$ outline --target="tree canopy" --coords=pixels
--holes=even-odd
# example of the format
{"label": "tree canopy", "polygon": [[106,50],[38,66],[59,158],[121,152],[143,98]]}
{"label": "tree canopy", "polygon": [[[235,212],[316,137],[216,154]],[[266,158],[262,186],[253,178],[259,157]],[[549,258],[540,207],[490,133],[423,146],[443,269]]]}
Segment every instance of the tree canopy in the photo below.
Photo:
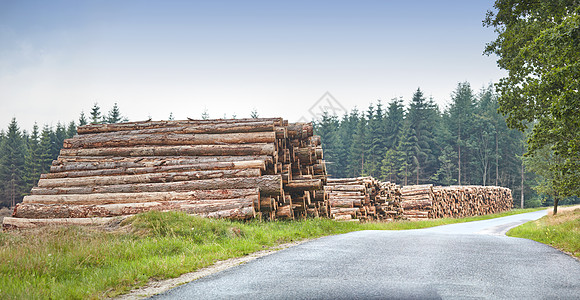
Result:
{"label": "tree canopy", "polygon": [[550,166],[551,178],[558,178],[554,187],[562,196],[580,195],[580,30],[580,1],[576,0],[497,0],[494,5],[496,11],[489,11],[483,25],[494,28],[499,37],[487,45],[485,53],[498,55],[498,66],[508,71],[508,76],[502,79],[496,85],[499,95],[499,111],[507,116],[507,124],[522,131],[531,124],[533,128],[528,140],[528,156],[547,151],[543,147],[549,147],[560,160]]}

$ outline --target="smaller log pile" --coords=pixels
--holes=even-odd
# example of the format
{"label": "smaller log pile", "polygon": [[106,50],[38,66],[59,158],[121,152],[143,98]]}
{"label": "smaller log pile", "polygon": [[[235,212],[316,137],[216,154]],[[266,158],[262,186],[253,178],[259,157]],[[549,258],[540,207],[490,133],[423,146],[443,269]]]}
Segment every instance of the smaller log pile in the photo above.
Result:
{"label": "smaller log pile", "polygon": [[403,210],[401,208],[401,190],[400,186],[390,182],[379,182],[379,192],[375,199],[376,213],[376,219],[390,221],[401,218]]}
{"label": "smaller log pile", "polygon": [[402,210],[401,218],[412,220],[420,220],[430,218],[446,218],[450,217],[457,218],[491,214],[509,210],[511,209],[513,201],[510,189],[501,187],[491,186],[446,186],[416,185],[414,186],[406,186],[401,189],[401,202],[400,206]]}
{"label": "smaller log pile", "polygon": [[433,197],[432,184],[422,185],[404,186],[401,190],[401,202],[400,200],[401,216],[403,219],[416,220],[426,219],[430,217],[429,213],[433,206]]}
{"label": "smaller log pile", "polygon": [[492,186],[438,186],[432,188],[432,194],[433,204],[429,214],[429,218],[440,218],[451,217],[458,218],[491,214],[506,211],[512,208],[513,201],[510,189],[502,187]]}
{"label": "smaller log pile", "polygon": [[325,189],[328,195],[331,217],[338,220],[393,220],[399,217],[401,209],[399,208],[400,196],[399,186],[388,182],[382,182],[372,177],[360,177],[356,178],[328,179],[328,183]]}
{"label": "smaller log pile", "polygon": [[352,178],[330,179],[327,180],[327,185],[324,187],[327,194],[330,208],[330,217],[337,220],[359,220],[368,216],[371,199],[375,196],[376,191],[374,188],[374,179],[370,177],[359,177],[357,178]]}

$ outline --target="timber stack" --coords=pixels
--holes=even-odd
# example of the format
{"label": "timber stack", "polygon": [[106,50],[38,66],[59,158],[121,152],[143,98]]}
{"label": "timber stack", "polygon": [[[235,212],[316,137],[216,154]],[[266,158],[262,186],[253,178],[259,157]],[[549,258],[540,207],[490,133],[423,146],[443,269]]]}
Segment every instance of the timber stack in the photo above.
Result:
{"label": "timber stack", "polygon": [[491,214],[506,211],[512,208],[513,202],[511,190],[507,188],[494,186],[438,186],[433,188],[432,194],[433,200],[432,208],[429,213],[429,218],[440,218],[451,217],[458,218]]}
{"label": "timber stack", "polygon": [[372,177],[360,177],[356,178],[328,179],[328,183],[325,187],[329,201],[331,218],[339,220],[395,220],[400,214],[400,209],[398,208],[400,200],[399,186],[388,182],[382,182]]}
{"label": "timber stack", "polygon": [[418,220],[432,218],[447,218],[449,217],[458,218],[490,214],[506,211],[511,209],[513,201],[510,189],[496,186],[446,186],[417,185],[413,186],[406,186],[401,189],[401,199],[400,206],[402,210],[401,218],[411,220]]}
{"label": "timber stack", "polygon": [[328,202],[323,187],[326,183],[326,172],[320,138],[313,135],[312,123],[289,123],[281,118],[235,119],[131,122],[112,124],[93,124],[78,127],[78,135],[65,141],[59,156],[53,163],[49,173],[41,175],[39,182],[15,209],[12,218],[4,218],[4,227],[27,227],[52,224],[96,224],[107,222],[111,217],[131,215],[152,210],[164,211],[175,210],[208,217],[237,219],[262,218],[269,219],[284,218],[291,219],[312,216],[329,216]]}

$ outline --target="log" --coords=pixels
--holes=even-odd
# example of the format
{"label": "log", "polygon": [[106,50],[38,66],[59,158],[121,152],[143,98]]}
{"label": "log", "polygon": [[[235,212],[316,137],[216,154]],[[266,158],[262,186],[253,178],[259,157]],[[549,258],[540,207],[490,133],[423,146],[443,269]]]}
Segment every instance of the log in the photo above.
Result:
{"label": "log", "polygon": [[78,226],[104,226],[113,224],[117,224],[129,216],[118,216],[120,217],[98,218],[65,218],[49,219],[23,218],[5,217],[3,220],[3,227],[8,229],[17,228],[33,228],[47,226],[69,226],[73,225]]}
{"label": "log", "polygon": [[151,183],[170,182],[224,178],[247,177],[260,177],[262,172],[258,169],[235,169],[233,170],[214,170],[192,171],[171,172],[153,173],[138,174],[132,175],[102,176],[95,176],[71,178],[40,179],[38,183],[38,187],[43,188],[66,187],[98,186],[109,185],[144,183]]}
{"label": "log", "polygon": [[154,134],[111,135],[100,134],[87,136],[88,135],[78,135],[73,138],[66,139],[63,146],[65,149],[84,148],[129,147],[151,145],[161,145],[165,146],[172,145],[208,145],[241,144],[272,143],[276,142],[276,134],[273,130],[272,132],[256,132],[234,133],[212,134],[178,134],[174,133]]}
{"label": "log", "polygon": [[173,201],[214,200],[247,198],[259,194],[258,188],[250,188],[248,189],[235,189],[207,190],[156,192],[124,193],[110,193],[80,194],[44,195],[29,195],[24,197],[22,204],[59,204],[82,205],[101,205],[108,204],[139,203]]}
{"label": "log", "polygon": [[164,122],[156,122],[143,123],[141,125],[125,123],[107,124],[94,124],[78,127],[77,134],[85,136],[97,135],[110,136],[115,135],[148,134],[161,134],[165,133],[186,134],[213,134],[232,133],[255,132],[265,132],[278,131],[277,129],[282,127],[276,127],[273,121],[263,121],[239,123],[207,124],[189,124],[182,121]]}
{"label": "log", "polygon": [[[226,162],[212,162],[187,165],[164,165],[144,167],[116,167],[104,169],[99,168],[84,170],[66,171],[44,174],[41,175],[41,179],[66,178],[70,178],[94,176],[129,175],[166,172],[189,171],[227,170],[246,169],[258,169],[264,171],[266,170],[265,161],[254,161]],[[98,165],[98,163],[80,163],[78,164],[88,165],[87,167]],[[103,163],[109,167],[116,163]]]}
{"label": "log", "polygon": [[262,196],[277,196],[282,195],[282,180],[281,175],[265,175],[259,177],[237,178],[225,178],[161,183],[125,184],[102,186],[93,186],[50,188],[35,187],[31,191],[31,195],[49,195],[72,194],[92,194],[115,193],[163,192],[178,191],[208,190],[231,189],[246,189],[258,187]]}
{"label": "log", "polygon": [[400,203],[400,207],[401,207],[406,210],[409,209],[417,209],[419,210],[430,209],[432,205],[432,201],[430,200],[405,200]]}
{"label": "log", "polygon": [[321,190],[323,187],[322,180],[318,179],[306,179],[302,180],[293,180],[287,184],[284,187],[286,191],[294,192],[298,192],[314,190]]}
{"label": "log", "polygon": [[251,124],[257,125],[257,123],[270,123],[274,126],[284,126],[284,121],[280,118],[258,118],[254,119],[247,118],[245,119],[225,119],[203,120],[188,120],[166,121],[143,121],[107,124],[91,124],[77,127],[77,134],[116,132],[132,130],[140,130],[161,128],[174,127],[190,127],[194,126],[199,127],[213,127],[217,128],[224,127],[229,127],[225,125],[241,126],[245,124],[252,126]]}
{"label": "log", "polygon": [[131,147],[103,148],[75,149],[61,149],[60,156],[163,156],[167,155],[172,156],[178,156],[182,155],[193,156],[203,156],[238,155],[242,156],[251,155],[268,155],[275,156],[275,144],[250,144],[232,145],[229,144],[225,145],[201,145],[179,146],[153,146]]}
{"label": "log", "polygon": [[53,161],[51,165],[61,167],[64,169],[51,169],[51,172],[57,172],[75,170],[85,170],[85,167],[78,168],[68,167],[75,163],[90,163],[95,165],[95,169],[102,164],[107,164],[114,163],[120,165],[103,167],[101,168],[132,167],[145,167],[165,165],[186,165],[219,162],[233,162],[259,160],[271,164],[274,162],[272,156],[266,155],[251,155],[241,156],[237,155],[233,156],[147,156],[138,157],[102,156],[59,156],[58,159]]}
{"label": "log", "polygon": [[14,213],[14,217],[23,218],[35,218],[39,219],[50,218],[76,218],[107,217],[136,214],[151,211],[183,211],[192,214],[206,214],[219,211],[238,209],[249,207],[253,209],[253,201],[260,198],[257,193],[244,198],[224,199],[196,200],[176,201],[168,201],[137,203],[123,203],[92,205],[49,204],[27,203],[21,203],[16,206]]}

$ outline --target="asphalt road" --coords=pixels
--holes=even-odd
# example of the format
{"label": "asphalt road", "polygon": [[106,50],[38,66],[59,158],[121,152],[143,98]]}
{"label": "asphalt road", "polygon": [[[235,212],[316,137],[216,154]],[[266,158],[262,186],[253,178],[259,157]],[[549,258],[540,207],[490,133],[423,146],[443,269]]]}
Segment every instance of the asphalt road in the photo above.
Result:
{"label": "asphalt road", "polygon": [[544,215],[546,211],[541,211],[491,220],[449,225],[427,229],[403,231],[362,231],[317,239],[197,280],[154,297],[154,299],[580,299],[580,261],[550,247],[530,240],[506,237],[503,233],[509,228]]}

